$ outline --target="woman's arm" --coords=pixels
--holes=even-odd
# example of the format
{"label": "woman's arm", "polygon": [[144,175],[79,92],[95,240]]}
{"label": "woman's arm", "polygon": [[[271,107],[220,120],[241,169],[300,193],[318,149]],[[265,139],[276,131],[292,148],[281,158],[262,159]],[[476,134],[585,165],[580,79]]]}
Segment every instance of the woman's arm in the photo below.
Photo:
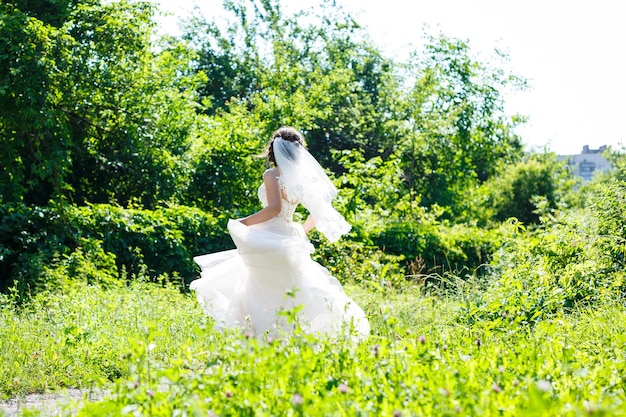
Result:
{"label": "woman's arm", "polygon": [[245,218],[240,220],[240,222],[248,226],[264,222],[271,219],[279,214],[282,207],[282,203],[278,181],[276,177],[277,175],[274,169],[265,172],[263,176],[267,195],[268,205],[259,211]]}
{"label": "woman's arm", "polygon": [[305,232],[306,234],[315,228],[315,224],[314,219],[312,215],[309,215],[303,225],[303,228]]}

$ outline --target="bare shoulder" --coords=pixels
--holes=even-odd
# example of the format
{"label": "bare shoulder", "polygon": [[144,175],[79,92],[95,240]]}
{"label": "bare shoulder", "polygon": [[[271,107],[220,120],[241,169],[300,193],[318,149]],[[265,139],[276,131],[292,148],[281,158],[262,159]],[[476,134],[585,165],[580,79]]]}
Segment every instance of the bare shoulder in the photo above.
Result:
{"label": "bare shoulder", "polygon": [[263,175],[264,180],[273,179],[277,179],[279,175],[278,172],[277,168],[270,168],[265,171]]}

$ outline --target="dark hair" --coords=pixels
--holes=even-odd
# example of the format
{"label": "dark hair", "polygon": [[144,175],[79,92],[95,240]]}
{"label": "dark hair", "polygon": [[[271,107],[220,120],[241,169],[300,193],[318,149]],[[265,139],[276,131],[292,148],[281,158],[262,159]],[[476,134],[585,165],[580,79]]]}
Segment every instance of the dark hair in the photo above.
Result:
{"label": "dark hair", "polygon": [[275,131],[270,142],[268,143],[267,148],[263,156],[267,157],[268,161],[276,167],[276,163],[274,155],[273,146],[274,139],[280,137],[285,140],[292,142],[297,142],[304,146],[305,146],[305,143],[303,135],[293,127],[286,126],[282,127]]}

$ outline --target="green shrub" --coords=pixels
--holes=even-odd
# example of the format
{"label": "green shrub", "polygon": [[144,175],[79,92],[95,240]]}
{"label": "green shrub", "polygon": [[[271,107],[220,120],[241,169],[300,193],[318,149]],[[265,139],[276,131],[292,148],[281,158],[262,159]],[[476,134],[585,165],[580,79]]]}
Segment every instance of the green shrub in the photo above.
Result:
{"label": "green shrub", "polygon": [[[3,291],[15,286],[21,294],[40,288],[46,280],[68,273],[71,277],[84,278],[88,281],[107,281],[111,276],[132,277],[145,269],[147,274],[154,279],[164,274],[187,283],[197,277],[197,270],[192,258],[199,254],[231,248],[232,242],[226,232],[225,222],[207,213],[195,208],[180,206],[163,207],[156,210],[128,209],[110,205],[103,204],[79,207],[73,206],[30,207],[23,205],[1,206],[2,216],[0,223],[0,286]],[[61,268],[63,273],[51,273],[56,268]]]}
{"label": "green shrub", "polygon": [[608,272],[620,273],[626,271],[626,181],[612,180],[605,184],[599,184],[596,188],[596,192],[590,195],[588,209],[596,218],[598,238],[596,244],[601,252],[607,259],[606,267]]}
{"label": "green shrub", "polygon": [[343,283],[356,283],[374,291],[390,289],[401,289],[407,286],[408,282],[405,277],[405,273],[402,263],[405,257],[386,253],[375,246],[369,245],[346,238],[334,243],[319,239],[319,234],[315,233],[311,237],[316,247],[313,258],[328,269],[330,273]]}
{"label": "green shrub", "polygon": [[494,219],[501,222],[511,218],[516,218],[525,224],[537,224],[540,220],[540,215],[537,211],[537,198],[545,199],[548,209],[556,210],[568,203],[567,198],[576,182],[569,173],[565,163],[557,160],[555,154],[531,154],[526,160],[512,165],[506,165],[499,168],[498,174],[481,186],[481,191],[476,194],[481,197],[483,209],[490,213]]}
{"label": "green shrub", "polygon": [[491,254],[499,247],[500,238],[498,229],[484,229],[473,226],[475,222],[456,223],[445,218],[450,216],[451,209],[433,205],[427,208],[420,205],[420,197],[414,195],[407,189],[399,158],[393,155],[386,159],[377,157],[366,160],[360,151],[353,150],[335,154],[344,166],[345,174],[336,181],[340,190],[337,205],[353,226],[352,239],[372,247],[376,247],[387,256],[396,257],[396,262],[404,260],[404,275],[414,278],[419,275],[442,275],[446,273],[462,271],[469,275],[482,274],[481,269],[489,262]]}
{"label": "green shrub", "polygon": [[503,245],[495,254],[491,264],[492,272],[491,279],[484,290],[467,305],[460,318],[471,322],[486,318],[494,319],[500,317],[504,322],[529,324],[565,312],[570,312],[579,306],[597,307],[612,300],[623,300],[626,295],[626,266],[624,261],[626,253],[626,188],[623,182],[612,181],[605,184],[601,183],[595,184],[586,191],[587,207],[579,210],[571,210],[556,217],[544,217],[544,222],[540,227],[527,228],[517,221],[511,221],[503,239]]}
{"label": "green shrub", "polygon": [[375,244],[389,254],[401,255],[410,261],[421,264],[421,269],[427,274],[437,274],[442,275],[447,272],[460,273],[464,271],[470,275],[482,275],[484,267],[488,264],[494,251],[499,247],[501,238],[499,229],[483,229],[462,224],[450,225],[445,222],[421,222],[417,221],[390,222],[372,238]]}
{"label": "green shrub", "polygon": [[154,278],[163,274],[179,277],[188,283],[197,276],[196,267],[192,259],[195,255],[233,247],[230,238],[225,233],[225,225],[209,214],[198,209],[181,206],[164,207],[157,210],[126,209],[109,205],[93,205],[73,208],[73,221],[82,235],[102,240],[102,246],[105,251],[115,254],[118,271],[125,270],[128,275],[137,274],[145,264],[149,276]]}
{"label": "green shrub", "polygon": [[43,271],[44,267],[49,266],[53,259],[70,253],[76,245],[76,240],[72,235],[61,210],[53,206],[43,207],[30,207],[20,204],[0,206],[0,291],[4,292],[15,284],[21,293],[27,292],[31,288],[35,286],[39,275]]}
{"label": "green shrub", "polygon": [[262,151],[271,134],[263,130],[263,123],[254,115],[246,114],[246,110],[233,106],[231,112],[223,114],[202,124],[197,142],[191,155],[192,174],[183,198],[187,205],[195,206],[210,212],[222,211],[230,213],[232,217],[245,217],[261,207],[256,191],[262,182],[264,160],[257,157]]}

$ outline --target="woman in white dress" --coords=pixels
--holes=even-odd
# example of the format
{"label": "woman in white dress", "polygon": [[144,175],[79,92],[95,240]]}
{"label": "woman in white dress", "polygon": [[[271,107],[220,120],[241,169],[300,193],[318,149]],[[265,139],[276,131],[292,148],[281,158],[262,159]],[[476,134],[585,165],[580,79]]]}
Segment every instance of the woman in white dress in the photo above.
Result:
{"label": "woman in white dress", "polygon": [[[305,148],[303,136],[293,128],[283,127],[275,132],[266,152],[268,160],[274,167],[265,171],[258,194],[263,206],[261,210],[245,218],[228,222],[228,229],[237,249],[198,256],[193,259],[201,266],[201,277],[189,285],[207,314],[215,320],[215,327],[219,329],[241,328],[259,337],[265,336],[279,337],[292,331],[297,324],[306,333],[335,335],[350,329],[359,337],[369,335],[369,323],[362,310],[344,291],[337,279],[331,276],[326,269],[311,259],[314,248],[305,234],[315,227],[330,241],[335,241],[350,230],[350,225],[330,204],[338,192],[317,162]],[[311,213],[303,225],[292,220],[293,215],[300,202]]]}

